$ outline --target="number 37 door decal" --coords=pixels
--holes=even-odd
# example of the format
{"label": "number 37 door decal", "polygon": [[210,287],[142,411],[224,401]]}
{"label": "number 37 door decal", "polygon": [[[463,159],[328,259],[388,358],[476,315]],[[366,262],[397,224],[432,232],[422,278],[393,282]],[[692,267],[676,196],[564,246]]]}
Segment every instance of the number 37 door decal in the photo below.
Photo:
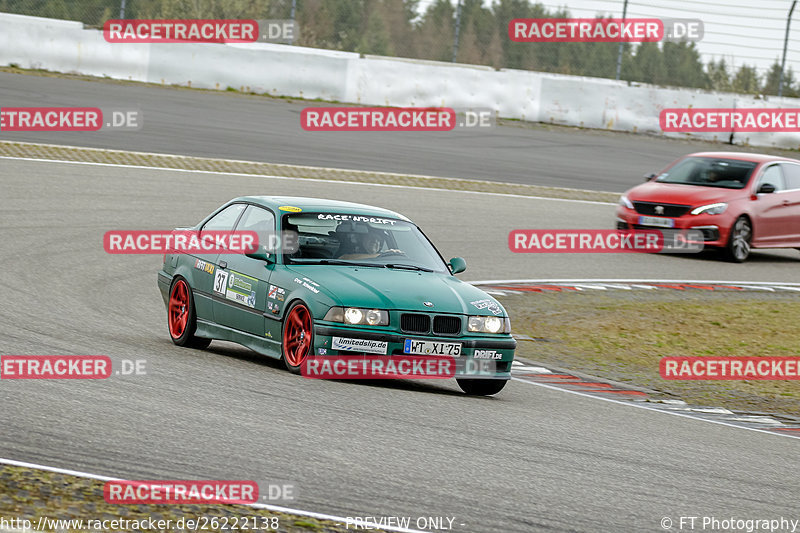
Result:
{"label": "number 37 door decal", "polygon": [[215,275],[213,291],[224,295],[226,291],[226,287],[228,278],[228,273],[218,268]]}

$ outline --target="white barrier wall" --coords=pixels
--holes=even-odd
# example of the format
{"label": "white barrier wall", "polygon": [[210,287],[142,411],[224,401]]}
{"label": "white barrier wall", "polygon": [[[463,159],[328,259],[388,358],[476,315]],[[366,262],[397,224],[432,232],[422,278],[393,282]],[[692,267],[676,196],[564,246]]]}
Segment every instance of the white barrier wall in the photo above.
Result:
{"label": "white barrier wall", "polygon": [[112,78],[145,81],[148,67],[150,49],[145,45],[114,47],[104,41],[102,32],[95,30],[83,30],[83,23],[5,14],[0,14],[0,64],[5,66],[16,64],[23,68],[42,69],[58,72],[70,72],[98,76],[108,76]]}
{"label": "white barrier wall", "polygon": [[209,44],[141,44],[124,46],[150,46],[150,59],[147,71],[146,81],[157,83],[174,84],[223,90],[229,87],[236,89],[279,96],[287,96],[344,101],[347,75],[350,62],[358,58],[358,54],[332,51],[322,51],[297,47],[259,43],[229,45]]}
{"label": "white barrier wall", "polygon": [[[148,82],[224,90],[229,87],[252,92],[368,105],[473,107],[494,109],[500,117],[591,128],[727,141],[731,135],[704,133],[685,134],[661,133],[658,115],[663,108],[712,107],[800,108],[800,99],[772,98],[768,101],[745,96],[688,89],[672,89],[601,79],[427,61],[371,56],[362,57],[358,54],[263,43],[233,44],[107,44],[100,30],[84,29],[82,23],[0,13],[0,65],[53,71]],[[734,143],[800,149],[800,132],[780,133],[736,133]]]}

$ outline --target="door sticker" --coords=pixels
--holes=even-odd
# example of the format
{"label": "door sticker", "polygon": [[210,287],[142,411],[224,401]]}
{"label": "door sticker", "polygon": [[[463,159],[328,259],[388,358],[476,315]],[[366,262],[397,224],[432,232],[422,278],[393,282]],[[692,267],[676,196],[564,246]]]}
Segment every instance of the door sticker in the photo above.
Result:
{"label": "door sticker", "polygon": [[214,281],[213,291],[224,295],[226,291],[227,284],[228,278],[228,273],[221,269],[217,269]]}

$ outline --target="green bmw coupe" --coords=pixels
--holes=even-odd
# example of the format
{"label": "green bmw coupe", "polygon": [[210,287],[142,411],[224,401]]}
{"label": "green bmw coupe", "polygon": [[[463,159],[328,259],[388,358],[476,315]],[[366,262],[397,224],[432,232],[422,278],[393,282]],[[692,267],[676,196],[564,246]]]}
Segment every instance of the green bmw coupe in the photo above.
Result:
{"label": "green bmw coupe", "polygon": [[187,231],[205,232],[252,231],[258,235],[259,247],[247,253],[209,254],[167,253],[157,282],[167,308],[169,333],[175,345],[204,348],[214,339],[236,342],[264,355],[282,359],[289,370],[298,374],[306,358],[358,354],[390,357],[408,355],[453,358],[457,361],[492,362],[491,376],[478,378],[456,373],[457,382],[466,394],[487,395],[498,393],[509,379],[516,343],[510,334],[510,321],[503,306],[485,292],[453,276],[465,270],[465,260],[456,256],[447,264],[421,230],[405,216],[388,210],[349,202],[293,197],[252,196],[233,199]]}

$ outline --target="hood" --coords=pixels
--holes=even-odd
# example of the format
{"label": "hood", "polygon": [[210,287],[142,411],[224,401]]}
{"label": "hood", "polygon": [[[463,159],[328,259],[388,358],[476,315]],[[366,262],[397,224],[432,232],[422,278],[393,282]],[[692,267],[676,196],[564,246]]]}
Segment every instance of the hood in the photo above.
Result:
{"label": "hood", "polygon": [[625,193],[629,200],[636,201],[698,206],[719,202],[728,202],[739,196],[747,196],[749,189],[728,189],[704,186],[663,183],[652,181],[634,187]]}
{"label": "hood", "polygon": [[[437,313],[507,316],[502,306],[493,298],[478,288],[446,274],[410,271],[397,269],[324,265],[293,265],[288,268],[300,278],[307,277],[315,282],[340,305],[345,306]],[[434,307],[426,307],[423,302],[432,302]]]}

